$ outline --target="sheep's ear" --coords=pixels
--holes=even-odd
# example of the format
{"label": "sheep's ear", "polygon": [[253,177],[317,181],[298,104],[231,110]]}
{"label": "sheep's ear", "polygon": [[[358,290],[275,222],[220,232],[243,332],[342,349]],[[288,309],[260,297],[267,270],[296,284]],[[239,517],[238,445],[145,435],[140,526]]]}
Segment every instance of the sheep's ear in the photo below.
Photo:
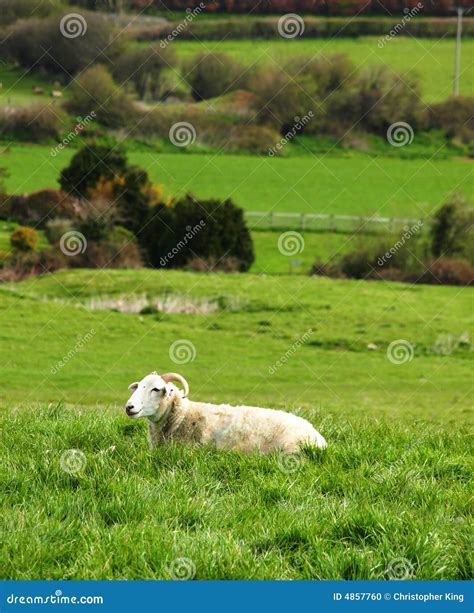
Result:
{"label": "sheep's ear", "polygon": [[129,390],[131,390],[135,391],[138,387],[139,383],[137,382],[135,382],[131,384],[128,387]]}

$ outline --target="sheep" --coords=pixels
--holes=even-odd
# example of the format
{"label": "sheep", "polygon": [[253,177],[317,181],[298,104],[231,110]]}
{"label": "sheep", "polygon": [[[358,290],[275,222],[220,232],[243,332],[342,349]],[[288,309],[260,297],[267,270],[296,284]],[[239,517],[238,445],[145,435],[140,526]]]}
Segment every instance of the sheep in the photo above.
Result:
{"label": "sheep", "polygon": [[[277,451],[291,454],[298,453],[302,446],[309,445],[321,448],[326,448],[326,442],[322,435],[307,421],[293,414],[277,410],[247,406],[218,405],[188,400],[189,386],[184,377],[176,373],[158,374],[154,372],[144,377],[140,382],[133,382],[129,387],[133,392],[125,407],[126,414],[133,419],[144,417],[148,418],[149,441],[151,449],[172,439],[201,445],[213,445],[218,448],[248,453],[255,451],[262,453]],[[185,388],[182,393],[172,381],[178,381]]]}

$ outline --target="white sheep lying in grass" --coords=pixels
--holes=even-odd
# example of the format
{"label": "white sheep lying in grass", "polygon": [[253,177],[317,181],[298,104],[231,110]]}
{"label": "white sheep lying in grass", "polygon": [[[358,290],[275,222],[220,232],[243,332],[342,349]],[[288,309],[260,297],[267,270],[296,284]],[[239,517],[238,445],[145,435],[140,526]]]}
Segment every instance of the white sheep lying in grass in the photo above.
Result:
{"label": "white sheep lying in grass", "polygon": [[[200,444],[210,444],[222,449],[229,449],[247,453],[254,451],[266,453],[276,450],[288,453],[297,453],[305,444],[321,448],[326,447],[326,441],[309,422],[295,415],[277,410],[245,406],[217,405],[187,400],[190,386],[180,374],[168,373],[160,376],[155,372],[128,387],[134,392],[126,404],[125,411],[130,418],[148,417],[149,423],[149,435],[151,448],[171,439]],[[171,381],[179,381],[183,386],[184,392],[180,391]]]}

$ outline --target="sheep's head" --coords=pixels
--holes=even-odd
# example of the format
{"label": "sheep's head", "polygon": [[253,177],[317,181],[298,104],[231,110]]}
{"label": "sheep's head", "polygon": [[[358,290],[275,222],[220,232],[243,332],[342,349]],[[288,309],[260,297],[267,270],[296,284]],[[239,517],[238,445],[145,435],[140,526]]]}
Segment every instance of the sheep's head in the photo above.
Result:
{"label": "sheep's head", "polygon": [[186,397],[189,391],[189,387],[185,379],[175,373],[168,373],[161,376],[154,372],[144,378],[139,382],[132,383],[128,388],[134,392],[127,402],[125,407],[125,411],[128,416],[132,418],[145,417],[154,417],[159,418],[166,410],[173,395],[179,393],[177,387],[170,382],[173,380],[177,380],[181,382],[184,388],[183,397]]}

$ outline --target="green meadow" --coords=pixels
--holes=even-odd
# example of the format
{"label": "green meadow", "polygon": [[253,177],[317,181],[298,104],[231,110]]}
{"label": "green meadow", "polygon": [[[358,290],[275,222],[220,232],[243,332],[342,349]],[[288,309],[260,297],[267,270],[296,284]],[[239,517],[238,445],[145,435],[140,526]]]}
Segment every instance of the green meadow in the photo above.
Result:
{"label": "green meadow", "polygon": [[[132,579],[171,578],[174,560],[185,558],[196,579],[330,579],[379,578],[464,579],[470,577],[469,480],[470,342],[471,297],[469,288],[408,286],[391,283],[338,281],[300,276],[234,275],[147,271],[66,271],[0,288],[0,378],[7,383],[0,388],[2,524],[1,577],[15,579]],[[123,412],[130,382],[153,370],[182,372],[189,381],[192,399],[269,406],[295,412],[310,420],[328,440],[329,449],[290,460],[276,455],[261,457],[174,444],[149,452],[144,421],[130,422]],[[150,303],[166,296],[209,307],[204,313],[161,312],[153,316],[121,312],[121,307],[145,296]],[[184,338],[194,349],[187,364],[176,364],[170,357],[171,344]],[[66,460],[72,448],[80,460],[71,467]],[[395,352],[393,341],[408,351]]]}
{"label": "green meadow", "polygon": [[[129,160],[145,168],[154,182],[162,184],[167,195],[183,194],[189,191],[203,198],[231,198],[243,209],[253,211],[267,211],[392,216],[417,218],[427,216],[444,201],[449,193],[456,190],[471,193],[474,187],[472,163],[468,158],[429,159],[417,158],[411,160],[354,153],[343,155],[339,152],[277,159],[265,156],[161,153],[143,149],[129,152]],[[21,193],[57,187],[60,170],[67,166],[75,150],[66,148],[53,158],[50,146],[10,144],[0,157],[0,162],[11,174],[5,183],[10,193]]]}

